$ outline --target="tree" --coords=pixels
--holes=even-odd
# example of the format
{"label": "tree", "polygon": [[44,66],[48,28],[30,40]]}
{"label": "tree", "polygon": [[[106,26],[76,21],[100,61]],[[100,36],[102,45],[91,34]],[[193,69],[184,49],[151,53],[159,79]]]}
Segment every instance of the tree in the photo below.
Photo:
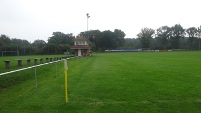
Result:
{"label": "tree", "polygon": [[122,31],[118,29],[115,29],[114,32],[115,37],[116,41],[115,40],[116,44],[115,42],[116,45],[114,46],[119,47],[123,46],[124,42],[125,44],[124,36],[125,38],[125,33]]}
{"label": "tree", "polygon": [[94,30],[82,32],[78,35],[86,37],[90,42],[89,42],[94,50],[102,51],[106,49],[115,49],[119,47],[123,46],[124,42],[125,42],[124,37],[125,37],[125,33],[122,31],[118,29],[115,29],[114,32],[113,32],[109,30],[104,31],[102,32],[98,30]]}
{"label": "tree", "polygon": [[12,40],[11,38],[10,48],[11,46],[11,51],[14,50],[15,51],[19,51],[20,55],[25,55],[30,53],[30,46],[29,48],[30,44],[27,40],[25,40],[14,38]]}
{"label": "tree", "polygon": [[60,52],[63,52],[61,53],[66,52],[70,49],[70,45],[68,44],[59,44],[59,48]]}
{"label": "tree", "polygon": [[38,40],[40,39],[36,40],[32,43],[33,49],[34,47],[35,54],[45,54],[44,47],[45,49],[46,43],[44,40]]}
{"label": "tree", "polygon": [[101,46],[100,44],[100,40],[102,37],[102,32],[98,30],[92,30],[88,31],[82,32],[78,35],[85,37],[89,40],[89,43],[92,48],[92,50],[97,50],[102,47],[99,46]]}
{"label": "tree", "polygon": [[137,35],[141,43],[143,49],[144,48],[149,48],[150,46],[151,39],[152,39],[155,32],[153,29],[149,28],[144,28],[140,30],[142,31],[138,34]]}
{"label": "tree", "polygon": [[36,49],[40,49],[46,46],[46,42],[43,40],[38,40],[40,39],[36,40],[31,44],[36,47],[38,48]]}
{"label": "tree", "polygon": [[192,44],[195,39],[197,35],[198,31],[195,27],[191,27],[187,29],[186,28],[186,33],[187,33],[189,37],[188,40],[190,44],[190,49],[192,49]]}
{"label": "tree", "polygon": [[56,49],[55,51],[56,45],[52,43],[47,43],[44,49],[45,53],[48,54],[56,53]]}
{"label": "tree", "polygon": [[136,48],[134,49],[138,48],[141,48],[141,44],[139,39],[131,38],[125,38],[125,42],[123,47],[126,48]]}
{"label": "tree", "polygon": [[[31,49],[30,46],[31,44],[26,40],[19,39],[15,38],[10,39],[9,37],[5,35],[1,35],[0,38],[0,51],[19,51],[20,56],[21,55],[24,55],[29,54]],[[9,53],[6,55],[11,55],[12,57],[12,53],[13,52]]]}
{"label": "tree", "polygon": [[73,39],[74,37],[72,33],[68,34],[65,34],[61,32],[53,32],[52,36],[53,34],[53,36],[48,38],[48,43],[53,43],[57,45],[60,44],[73,44]]}
{"label": "tree", "polygon": [[158,41],[159,43],[160,41],[160,46],[162,46],[158,48],[165,49],[169,48],[169,39],[171,35],[171,28],[167,26],[163,26],[159,28],[155,31],[157,31],[156,38]]}
{"label": "tree", "polygon": [[199,28],[198,26],[198,32],[197,36],[200,38],[198,38],[199,40],[199,50],[201,50],[201,40],[200,42],[201,34],[201,24]]}
{"label": "tree", "polygon": [[[48,50],[52,50],[48,52],[52,52],[53,49],[55,53],[62,53],[67,51],[65,50],[67,50],[71,47],[68,45],[73,45],[73,39],[74,37],[72,33],[68,34],[65,34],[61,32],[53,32],[52,36],[53,34],[53,36],[48,38],[48,44],[52,46],[48,46]],[[55,48],[50,48],[53,47]],[[66,47],[68,48],[65,48]]]}
{"label": "tree", "polygon": [[108,30],[107,31],[103,31],[102,33],[101,42],[100,40],[101,46],[101,48],[105,50],[106,49],[115,49],[114,44],[115,46],[114,42],[115,44],[114,39],[114,33],[112,31]]}
{"label": "tree", "polygon": [[0,46],[5,46],[10,44],[11,43],[11,39],[7,36],[5,35],[1,35],[0,38]]}
{"label": "tree", "polygon": [[183,29],[183,27],[179,24],[174,25],[176,26],[171,27],[171,34],[170,41],[172,48],[177,49],[179,49],[179,40],[184,37],[185,33],[185,29]]}
{"label": "tree", "polygon": [[0,51],[10,51],[10,45],[11,41],[9,37],[5,35],[1,35],[0,38]]}

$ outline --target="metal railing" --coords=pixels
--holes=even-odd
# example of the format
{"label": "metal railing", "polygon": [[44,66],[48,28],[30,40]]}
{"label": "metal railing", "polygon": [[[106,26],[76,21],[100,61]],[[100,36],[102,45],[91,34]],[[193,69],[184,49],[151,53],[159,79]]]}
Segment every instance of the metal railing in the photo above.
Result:
{"label": "metal railing", "polygon": [[76,58],[74,57],[69,57],[71,58],[67,58],[63,59],[50,62],[42,64],[32,66],[28,67],[15,70],[7,72],[1,73],[0,72],[0,76],[2,76],[13,73],[25,70],[34,68],[34,72],[35,82],[35,87],[37,88],[38,87],[37,78],[37,72],[36,74],[37,70],[36,68],[42,66],[50,64],[55,63],[55,67],[56,71],[55,72],[55,76],[57,76],[57,62],[63,61],[67,59],[67,60],[72,58]]}

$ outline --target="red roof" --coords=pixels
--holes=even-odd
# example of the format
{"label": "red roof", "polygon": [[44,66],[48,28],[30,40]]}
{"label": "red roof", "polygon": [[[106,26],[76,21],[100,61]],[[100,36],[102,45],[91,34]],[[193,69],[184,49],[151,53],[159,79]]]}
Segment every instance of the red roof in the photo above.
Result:
{"label": "red roof", "polygon": [[81,40],[87,40],[87,38],[80,36],[76,36],[78,37],[74,38],[74,41]]}
{"label": "red roof", "polygon": [[75,45],[70,47],[72,49],[91,49],[91,47],[87,45]]}

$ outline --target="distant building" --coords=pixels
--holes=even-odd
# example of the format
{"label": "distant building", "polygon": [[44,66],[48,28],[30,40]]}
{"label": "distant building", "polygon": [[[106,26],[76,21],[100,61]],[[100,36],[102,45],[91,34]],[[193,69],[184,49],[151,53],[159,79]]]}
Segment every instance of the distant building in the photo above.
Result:
{"label": "distant building", "polygon": [[89,52],[91,48],[88,43],[88,41],[85,37],[79,36],[78,36],[72,40],[74,40],[74,45],[69,48],[74,51],[74,55],[77,56],[88,56],[89,54]]}

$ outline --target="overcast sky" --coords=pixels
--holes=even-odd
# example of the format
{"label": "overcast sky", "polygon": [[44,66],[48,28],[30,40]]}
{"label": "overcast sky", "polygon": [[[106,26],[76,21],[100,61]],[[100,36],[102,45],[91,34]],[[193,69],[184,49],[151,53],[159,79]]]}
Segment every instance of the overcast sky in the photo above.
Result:
{"label": "overcast sky", "polygon": [[172,26],[176,24],[181,24],[185,28],[193,27],[197,27],[201,25],[201,0],[0,0],[0,34],[4,34],[12,38],[25,39],[31,42],[37,39],[45,40],[47,43],[48,37],[51,37],[53,32],[59,31],[65,33],[73,33],[76,37],[79,33],[87,30],[87,18],[86,14],[89,13],[90,16],[89,21],[89,30],[97,30],[97,29],[101,31],[108,30],[120,29],[125,32],[126,36],[125,38],[136,38],[136,35],[140,32],[142,28],[147,27],[151,28],[156,30],[158,28],[165,25]]}

